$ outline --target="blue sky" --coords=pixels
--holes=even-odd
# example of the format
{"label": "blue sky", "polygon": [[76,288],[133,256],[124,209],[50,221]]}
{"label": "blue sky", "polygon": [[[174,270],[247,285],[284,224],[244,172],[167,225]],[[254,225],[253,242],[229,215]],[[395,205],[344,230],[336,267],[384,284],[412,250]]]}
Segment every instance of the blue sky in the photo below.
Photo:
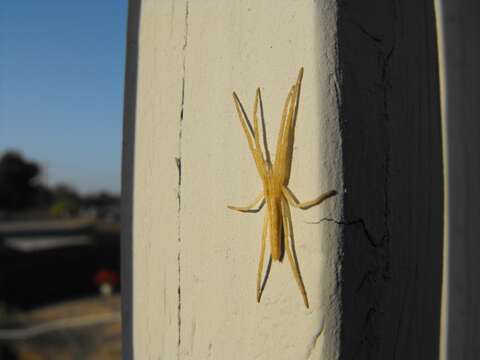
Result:
{"label": "blue sky", "polygon": [[43,178],[47,184],[66,183],[75,186],[81,193],[104,190],[115,192],[120,191],[121,145],[127,0],[44,0],[16,0],[12,1],[0,1],[0,154],[9,149],[19,150],[27,158],[41,163],[45,170]]}

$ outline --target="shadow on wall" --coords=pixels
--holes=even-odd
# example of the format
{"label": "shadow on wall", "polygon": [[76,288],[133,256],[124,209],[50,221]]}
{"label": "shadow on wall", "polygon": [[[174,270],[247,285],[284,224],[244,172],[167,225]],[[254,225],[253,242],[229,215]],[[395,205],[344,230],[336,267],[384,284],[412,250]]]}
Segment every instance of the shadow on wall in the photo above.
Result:
{"label": "shadow on wall", "polygon": [[443,222],[443,185],[441,128],[435,24],[433,2],[382,0],[370,0],[365,2],[339,1],[338,16],[338,47],[340,63],[341,95],[340,123],[342,134],[345,193],[344,198],[344,220],[348,225],[344,225],[342,302],[343,314],[341,336],[341,359],[438,359],[442,273]]}

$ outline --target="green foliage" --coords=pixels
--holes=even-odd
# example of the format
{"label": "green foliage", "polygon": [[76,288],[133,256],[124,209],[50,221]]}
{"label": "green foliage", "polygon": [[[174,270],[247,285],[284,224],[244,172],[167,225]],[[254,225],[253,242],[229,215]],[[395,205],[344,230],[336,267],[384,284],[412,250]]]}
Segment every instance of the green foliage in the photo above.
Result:
{"label": "green foliage", "polygon": [[50,211],[53,216],[59,217],[76,215],[80,209],[81,205],[81,198],[74,189],[66,185],[62,184],[54,188],[52,192],[55,199]]}

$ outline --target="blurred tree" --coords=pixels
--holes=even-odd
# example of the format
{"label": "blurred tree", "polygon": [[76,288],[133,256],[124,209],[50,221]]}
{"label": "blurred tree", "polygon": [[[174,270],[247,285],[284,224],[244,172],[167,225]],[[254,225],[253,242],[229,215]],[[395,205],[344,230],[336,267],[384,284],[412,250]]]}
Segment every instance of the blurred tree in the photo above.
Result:
{"label": "blurred tree", "polygon": [[13,151],[7,151],[0,159],[0,209],[9,211],[14,210],[20,210],[35,205],[38,188],[35,181],[41,171],[40,166],[36,163],[25,160],[20,153]]}
{"label": "blurred tree", "polygon": [[71,216],[77,214],[81,206],[81,198],[77,192],[71,187],[64,184],[56,186],[53,190],[53,196],[55,200],[51,208],[52,215],[57,216]]}
{"label": "blurred tree", "polygon": [[42,171],[41,165],[34,162],[25,160],[23,156],[18,152],[14,151],[7,151],[0,158],[0,211],[17,211],[32,208],[49,210],[51,215],[58,217],[77,215],[82,208],[87,209],[94,210],[97,216],[102,214],[111,212],[119,207],[120,200],[118,196],[105,192],[101,192],[82,196],[72,187],[65,184],[60,184],[53,188],[39,182],[38,179]]}
{"label": "blurred tree", "polygon": [[54,200],[54,195],[52,190],[47,186],[43,184],[39,184],[37,187],[36,198],[35,202],[39,208],[43,208],[43,209],[47,208],[51,206]]}

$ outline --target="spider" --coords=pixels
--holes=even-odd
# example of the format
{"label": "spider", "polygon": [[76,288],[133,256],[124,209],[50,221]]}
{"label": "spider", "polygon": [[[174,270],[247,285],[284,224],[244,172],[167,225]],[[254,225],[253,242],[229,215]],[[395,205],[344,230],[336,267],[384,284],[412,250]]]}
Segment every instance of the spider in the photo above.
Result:
{"label": "spider", "polygon": [[[272,260],[282,262],[285,252],[291,267],[292,272],[302,295],[305,306],[309,308],[308,298],[300,271],[295,251],[289,239],[293,240],[293,233],[290,206],[305,210],[317,205],[337,193],[333,190],[329,191],[310,201],[300,202],[288,186],[290,176],[293,150],[295,126],[298,112],[298,108],[303,71],[303,66],[299,71],[296,83],[291,87],[284,104],[274,163],[271,162],[266,140],[262,101],[260,89],[257,87],[253,110],[253,127],[246,114],[237,94],[233,91],[233,100],[255,164],[263,184],[263,190],[252,203],[246,206],[228,206],[229,209],[244,212],[259,212],[266,202],[267,208],[262,229],[261,246],[257,277],[257,301],[259,304]],[[263,287],[261,285],[267,233],[269,234],[270,246],[271,253]],[[258,111],[260,106],[263,135],[263,152],[260,143],[259,120]]]}

